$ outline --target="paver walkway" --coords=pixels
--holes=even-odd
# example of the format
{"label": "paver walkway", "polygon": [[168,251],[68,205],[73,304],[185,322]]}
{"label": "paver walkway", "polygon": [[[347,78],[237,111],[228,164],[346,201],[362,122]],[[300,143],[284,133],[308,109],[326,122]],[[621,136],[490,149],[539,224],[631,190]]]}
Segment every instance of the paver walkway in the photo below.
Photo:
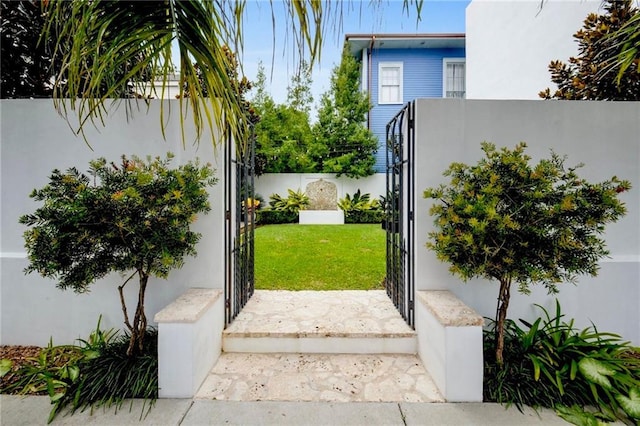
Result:
{"label": "paver walkway", "polygon": [[[223,353],[197,394],[198,399],[241,401],[309,401],[332,402],[442,402],[443,398],[420,360],[415,354],[415,344],[411,353],[375,353],[386,347],[388,352],[396,352],[400,345],[411,347],[416,332],[407,325],[383,290],[367,291],[257,291],[231,325],[224,332],[225,339],[253,339],[245,346],[266,347],[273,344],[276,348],[303,346],[294,344],[303,339],[312,340],[315,348],[331,353],[281,353],[282,349],[268,353]],[[280,343],[287,339],[294,342],[287,346]],[[265,345],[264,340],[272,342]]]}
{"label": "paver walkway", "polygon": [[403,320],[384,290],[355,291],[277,291],[257,290],[234,321],[230,324],[225,333],[233,335],[255,336],[268,335],[272,337],[304,336],[362,337],[413,336],[414,332]]}
{"label": "paver walkway", "polygon": [[413,355],[389,354],[256,354],[224,353],[196,395],[197,399],[241,401],[310,401],[333,402],[444,402],[443,398],[419,359]]}

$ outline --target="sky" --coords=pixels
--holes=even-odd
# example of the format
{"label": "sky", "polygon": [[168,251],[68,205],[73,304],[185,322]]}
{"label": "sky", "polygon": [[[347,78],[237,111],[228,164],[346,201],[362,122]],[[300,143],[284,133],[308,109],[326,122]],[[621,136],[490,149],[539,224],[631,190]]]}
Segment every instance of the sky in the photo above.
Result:
{"label": "sky", "polygon": [[[324,38],[320,61],[314,66],[312,77],[312,93],[314,97],[314,105],[319,102],[321,94],[329,89],[331,71],[339,63],[345,34],[396,33],[465,33],[465,9],[470,0],[424,0],[420,23],[416,21],[415,7],[410,6],[408,13],[403,11],[403,0],[381,0],[377,6],[372,6],[370,0],[353,0],[343,2],[343,21],[341,26],[330,25]],[[296,72],[297,59],[294,54],[297,50],[290,34],[287,38],[288,24],[281,1],[273,0],[273,12],[276,20],[275,35],[275,47],[271,3],[266,0],[248,0],[244,20],[244,49],[241,58],[244,75],[250,80],[254,81],[257,74],[258,65],[261,60],[267,73],[267,88],[277,104],[286,102],[287,86],[291,76]]]}

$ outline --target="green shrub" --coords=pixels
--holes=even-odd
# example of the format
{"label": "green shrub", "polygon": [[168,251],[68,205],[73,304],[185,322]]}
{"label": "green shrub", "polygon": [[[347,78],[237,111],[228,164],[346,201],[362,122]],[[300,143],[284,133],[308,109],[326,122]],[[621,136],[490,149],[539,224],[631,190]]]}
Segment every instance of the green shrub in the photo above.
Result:
{"label": "green shrub", "polygon": [[621,340],[619,336],[611,333],[599,332],[593,326],[578,332],[573,325],[574,321],[564,322],[559,303],[556,303],[556,312],[552,318],[545,309],[537,305],[544,313],[544,318],[539,318],[532,323],[522,320],[523,329],[510,320],[505,323],[505,338],[504,365],[501,369],[495,362],[495,332],[491,329],[485,331],[485,381],[484,400],[517,405],[520,409],[524,405],[556,408],[562,417],[571,422],[586,407],[597,407],[599,411],[586,414],[582,421],[592,417],[612,421],[617,419],[627,422],[637,422],[640,418],[640,359],[637,355],[637,350]]}
{"label": "green shrub", "polygon": [[599,259],[607,256],[606,242],[602,237],[606,224],[615,222],[624,216],[626,208],[620,197],[632,187],[629,182],[616,177],[596,183],[590,183],[576,174],[580,164],[574,167],[565,166],[566,158],[552,152],[550,159],[542,159],[536,164],[531,163],[531,157],[525,153],[526,144],[522,141],[514,149],[498,148],[493,143],[483,142],[481,146],[486,157],[471,166],[461,163],[452,163],[443,175],[449,177],[450,182],[425,190],[424,197],[435,200],[428,213],[434,217],[434,231],[430,232],[427,247],[435,252],[437,258],[450,264],[449,271],[466,282],[476,277],[496,281],[499,285],[496,310],[496,363],[502,364],[504,327],[513,286],[521,293],[529,295],[532,285],[543,285],[550,294],[558,292],[561,283],[574,282],[581,274],[598,275]]}
{"label": "green shrub", "polygon": [[48,419],[49,424],[64,407],[69,407],[71,412],[91,406],[110,406],[114,404],[119,408],[125,398],[143,398],[150,401],[149,409],[158,397],[157,331],[153,329],[146,329],[143,349],[135,358],[127,355],[130,338],[129,334],[119,335],[113,329],[106,331],[100,330],[100,319],[96,330],[92,332],[87,340],[78,339],[79,345],[68,345],[54,346],[52,342],[31,360],[33,364],[26,364],[14,374],[20,378],[2,393],[38,394],[47,393],[53,406]]}
{"label": "green shrub", "polygon": [[149,408],[158,397],[157,329],[147,329],[142,351],[135,357],[126,356],[130,337],[127,333],[116,337],[102,348],[99,356],[87,360],[83,364],[80,379],[72,384],[65,398],[71,405],[73,411],[91,406],[110,406],[114,403],[119,409],[124,399],[133,398],[141,398],[151,401]]}
{"label": "green shrub", "polygon": [[[50,339],[49,345],[41,350],[37,356],[28,359],[31,363],[26,364],[13,373],[18,380],[3,389],[2,393],[37,394],[48,394],[54,403],[64,393],[70,384],[79,377],[79,365],[85,354],[82,348],[72,345],[54,346]],[[2,360],[11,368],[11,360]]]}
{"label": "green shrub", "polygon": [[270,209],[256,211],[256,219],[257,223],[261,225],[274,224],[279,224],[298,223],[298,213],[289,211],[281,211]]}
{"label": "green shrub", "polygon": [[[125,323],[131,339],[127,354],[134,357],[142,349],[147,323],[144,305],[145,293],[151,276],[166,278],[171,270],[182,266],[186,255],[195,255],[200,234],[190,229],[198,214],[211,211],[207,187],[216,183],[213,170],[210,165],[201,166],[197,161],[170,168],[173,155],[169,152],[166,159],[147,157],[146,161],[135,156],[128,158],[123,154],[120,165],[102,158],[90,162],[89,174],[80,173],[75,167],[63,172],[54,169],[47,185],[32,192],[30,197],[43,204],[34,213],[22,216],[19,222],[29,227],[24,234],[29,263],[25,273],[36,272],[45,277],[55,279],[59,289],[71,289],[78,293],[88,292],[92,283],[112,272],[126,273],[128,277],[118,288]],[[137,276],[139,287],[137,305],[133,316],[128,314],[123,288]]]}
{"label": "green shrub", "polygon": [[345,212],[345,223],[382,223],[383,210],[379,200],[371,198],[369,193],[361,194],[359,189],[353,194],[353,198],[348,194],[338,202],[338,207]]}
{"label": "green shrub", "polygon": [[269,203],[272,210],[279,211],[292,212],[297,214],[301,210],[305,210],[309,203],[309,198],[303,191],[294,191],[288,188],[288,197],[284,198],[278,194],[271,194]]}
{"label": "green shrub", "polygon": [[357,223],[368,224],[381,223],[383,218],[383,210],[371,210],[369,211],[355,211],[345,214],[345,223]]}

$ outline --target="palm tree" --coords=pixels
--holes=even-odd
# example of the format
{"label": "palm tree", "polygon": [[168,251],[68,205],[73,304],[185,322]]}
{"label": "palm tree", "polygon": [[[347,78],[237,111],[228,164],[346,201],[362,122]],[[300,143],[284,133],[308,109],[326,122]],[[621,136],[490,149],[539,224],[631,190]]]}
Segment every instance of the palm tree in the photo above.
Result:
{"label": "palm tree", "polygon": [[612,68],[620,67],[616,76],[618,85],[626,71],[635,69],[635,73],[640,73],[640,12],[636,12],[631,19],[624,24],[617,32],[610,36],[615,40],[620,40],[616,46],[619,50],[614,52],[615,55],[611,62],[613,64]]}
{"label": "palm tree", "polygon": [[[181,118],[185,117],[186,107],[190,108],[199,140],[204,127],[229,129],[237,140],[244,140],[247,123],[238,86],[229,76],[224,46],[231,47],[238,58],[243,46],[242,25],[246,0],[173,0],[151,1],[79,0],[70,2],[63,0],[41,0],[45,19],[43,39],[56,39],[52,69],[61,69],[54,81],[54,98],[57,107],[66,115],[68,107],[78,115],[80,133],[87,122],[101,121],[107,111],[106,102],[140,83],[151,82],[157,93],[163,93],[173,70],[171,47],[176,44],[179,53],[180,87],[188,89],[180,97]],[[353,9],[352,1],[318,0],[282,0],[292,40],[301,62],[308,55],[310,68],[319,60],[323,36],[330,26],[335,31],[340,31],[344,8]],[[403,0],[406,14],[413,8],[419,21],[424,0]],[[274,8],[280,1],[270,0],[274,25],[276,17]],[[202,101],[207,93],[216,101]],[[198,70],[209,70],[199,78]],[[368,4],[375,6],[382,2],[378,0]]]}
{"label": "palm tree", "polygon": [[[42,0],[45,21],[43,39],[56,39],[52,68],[60,71],[55,78],[53,95],[57,107],[63,112],[76,111],[79,121],[79,133],[87,122],[101,121],[107,111],[106,104],[110,98],[116,98],[123,89],[150,81],[157,93],[162,93],[174,68],[172,61],[172,45],[177,46],[179,59],[180,85],[186,92],[179,95],[182,120],[188,107],[193,118],[198,140],[205,128],[228,128],[238,140],[242,140],[247,126],[236,83],[232,81],[227,69],[228,56],[225,52],[224,46],[242,50],[242,19],[246,0],[89,1]],[[318,0],[292,0],[284,3],[288,18],[291,22],[296,46],[300,52],[308,52],[312,62],[319,58],[323,29],[323,4]],[[202,101],[209,93],[215,101]],[[207,69],[207,73],[199,73],[198,69]]]}

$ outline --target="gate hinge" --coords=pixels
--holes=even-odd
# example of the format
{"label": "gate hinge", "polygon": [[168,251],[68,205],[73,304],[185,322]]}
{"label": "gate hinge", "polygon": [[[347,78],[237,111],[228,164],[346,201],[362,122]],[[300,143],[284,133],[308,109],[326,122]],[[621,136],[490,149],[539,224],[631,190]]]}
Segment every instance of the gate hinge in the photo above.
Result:
{"label": "gate hinge", "polygon": [[413,130],[414,129],[414,125],[415,119],[413,118],[409,118],[408,121],[408,128]]}
{"label": "gate hinge", "polygon": [[226,212],[225,210],[225,218],[226,220],[230,220],[231,218],[231,213],[228,209]]}
{"label": "gate hinge", "polygon": [[226,308],[230,308],[231,302],[230,304],[230,299],[226,299],[225,302],[225,306]]}
{"label": "gate hinge", "polygon": [[413,310],[414,308],[414,301],[412,300],[410,301],[408,301],[408,306],[410,310]]}
{"label": "gate hinge", "polygon": [[412,211],[411,210],[408,214],[408,219],[410,220],[414,220],[414,212]]}

